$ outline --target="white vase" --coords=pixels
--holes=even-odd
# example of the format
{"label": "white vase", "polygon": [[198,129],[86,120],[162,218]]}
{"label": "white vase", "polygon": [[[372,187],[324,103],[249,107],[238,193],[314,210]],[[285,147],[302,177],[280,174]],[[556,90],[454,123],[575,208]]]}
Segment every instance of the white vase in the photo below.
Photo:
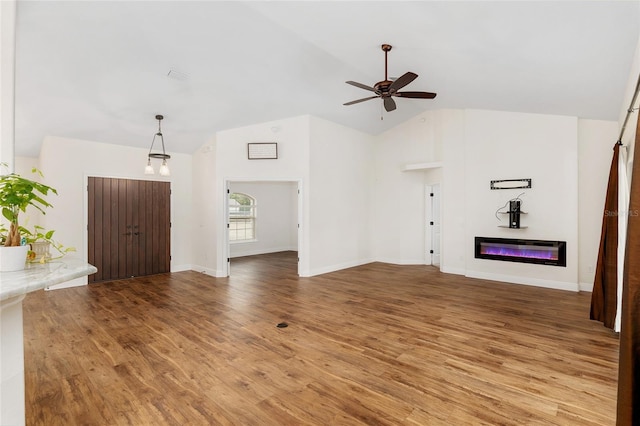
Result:
{"label": "white vase", "polygon": [[8,247],[0,247],[0,272],[6,272],[23,270],[25,268],[29,246],[25,245],[26,246]]}

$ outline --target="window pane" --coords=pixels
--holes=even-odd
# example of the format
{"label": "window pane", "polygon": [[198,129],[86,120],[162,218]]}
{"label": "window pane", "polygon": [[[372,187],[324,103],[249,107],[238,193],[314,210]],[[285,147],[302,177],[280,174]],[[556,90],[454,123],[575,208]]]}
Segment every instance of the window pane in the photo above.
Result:
{"label": "window pane", "polygon": [[231,193],[229,197],[229,241],[236,241],[251,240],[255,239],[256,202],[254,198],[249,195],[240,193]]}

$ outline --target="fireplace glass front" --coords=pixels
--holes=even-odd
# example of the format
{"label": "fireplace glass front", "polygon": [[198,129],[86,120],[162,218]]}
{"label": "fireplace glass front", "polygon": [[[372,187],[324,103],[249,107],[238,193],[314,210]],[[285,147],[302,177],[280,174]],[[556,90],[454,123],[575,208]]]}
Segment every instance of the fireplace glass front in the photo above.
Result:
{"label": "fireplace glass front", "polygon": [[562,241],[531,240],[521,239],[493,238],[483,237],[475,237],[475,258],[548,265],[559,266],[566,267],[566,242]]}

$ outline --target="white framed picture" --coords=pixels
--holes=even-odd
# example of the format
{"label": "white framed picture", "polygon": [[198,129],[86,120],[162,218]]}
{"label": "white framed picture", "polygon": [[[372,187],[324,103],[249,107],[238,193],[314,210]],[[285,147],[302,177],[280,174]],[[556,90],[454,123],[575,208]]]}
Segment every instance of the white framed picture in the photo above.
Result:
{"label": "white framed picture", "polygon": [[248,159],[278,159],[277,146],[277,142],[260,142],[258,143],[248,143]]}

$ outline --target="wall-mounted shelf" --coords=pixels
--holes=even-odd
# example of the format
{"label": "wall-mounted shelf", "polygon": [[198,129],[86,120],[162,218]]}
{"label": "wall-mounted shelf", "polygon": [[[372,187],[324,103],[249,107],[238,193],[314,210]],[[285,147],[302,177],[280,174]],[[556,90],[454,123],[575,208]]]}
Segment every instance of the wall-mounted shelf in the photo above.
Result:
{"label": "wall-mounted shelf", "polygon": [[433,169],[442,167],[442,162],[429,162],[427,163],[420,163],[406,164],[403,169],[403,171],[416,171]]}
{"label": "wall-mounted shelf", "polygon": [[517,229],[526,228],[526,226],[520,226],[520,216],[528,213],[520,211],[521,201],[518,197],[517,199],[508,200],[509,208],[508,212],[500,211],[495,212],[498,214],[509,214],[509,226],[502,225],[498,225],[498,227],[513,229]]}

